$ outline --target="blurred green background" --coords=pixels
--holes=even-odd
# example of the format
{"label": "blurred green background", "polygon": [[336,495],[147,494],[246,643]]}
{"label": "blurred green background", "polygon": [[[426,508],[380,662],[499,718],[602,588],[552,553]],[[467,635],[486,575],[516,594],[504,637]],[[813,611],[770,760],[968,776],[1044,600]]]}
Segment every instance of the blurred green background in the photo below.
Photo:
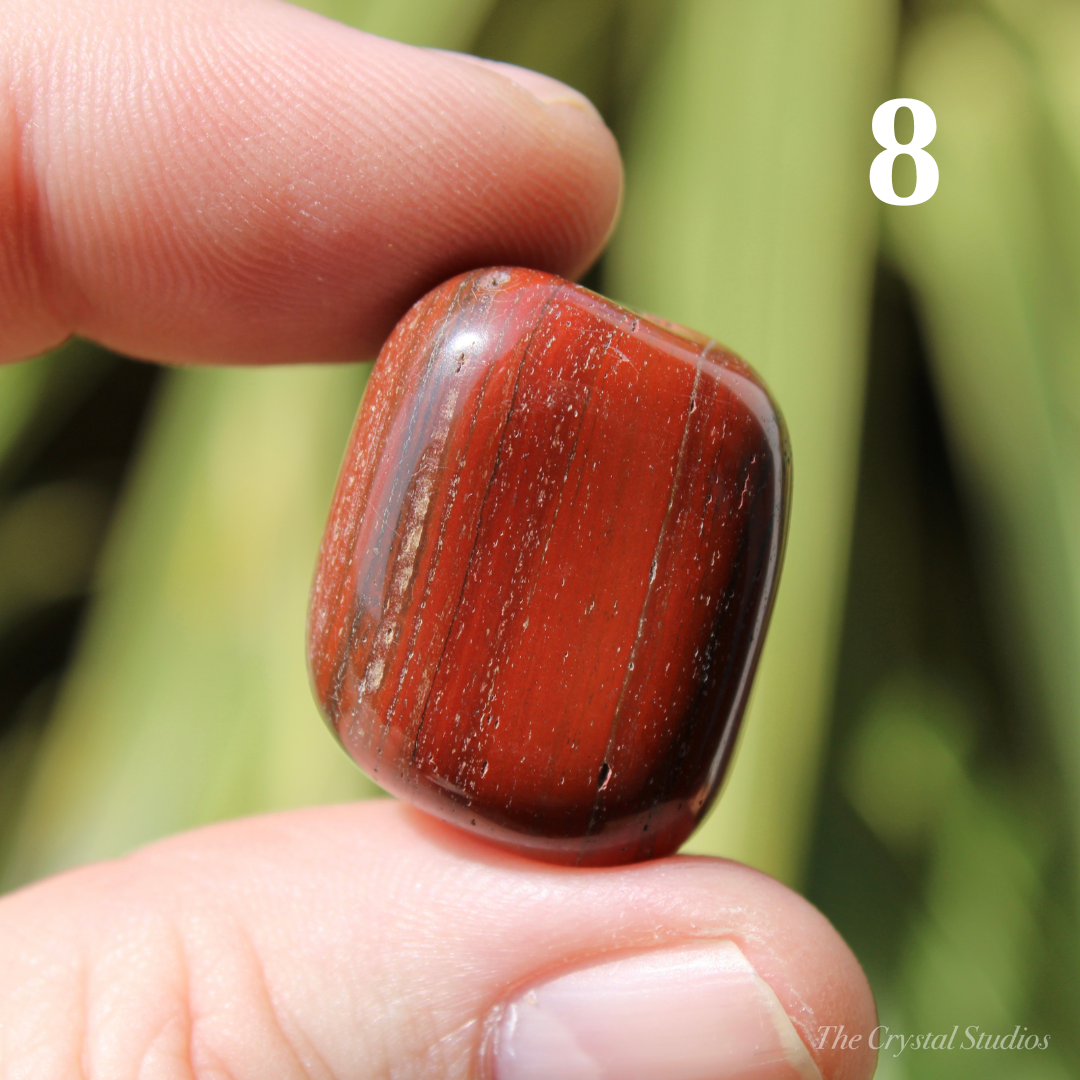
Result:
{"label": "blurred green background", "polygon": [[[745,356],[766,377],[790,423],[797,479],[781,593],[735,765],[717,808],[687,850],[742,858],[799,888],[831,918],[864,963],[891,1031],[1011,1033],[1016,1024],[1051,1039],[1041,1051],[913,1051],[881,1057],[879,1078],[1080,1077],[1080,313],[1080,1],[1068,0],[897,3],[881,0],[315,0],[321,13],[400,40],[473,52],[543,70],[587,92],[621,140],[628,175],[620,229],[586,283],[615,298],[709,332]],[[75,340],[47,357],[0,369],[0,883],[6,888],[224,816],[379,794],[335,746],[311,703],[302,656],[306,594],[333,479],[369,366],[161,371]],[[882,207],[868,189],[873,109],[896,95],[927,101],[938,117],[939,192],[920,207]],[[893,172],[899,194],[915,186],[909,158]]]}

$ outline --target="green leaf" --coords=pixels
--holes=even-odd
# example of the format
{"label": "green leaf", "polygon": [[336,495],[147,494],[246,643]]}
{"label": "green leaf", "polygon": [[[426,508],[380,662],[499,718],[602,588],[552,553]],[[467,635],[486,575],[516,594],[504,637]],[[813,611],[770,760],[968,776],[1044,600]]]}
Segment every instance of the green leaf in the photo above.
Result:
{"label": "green leaf", "polygon": [[710,333],[742,355],[765,377],[788,421],[794,454],[794,496],[788,547],[777,605],[732,775],[716,809],[686,850],[741,858],[790,882],[799,878],[830,699],[850,533],[863,386],[870,280],[876,244],[876,205],[867,180],[872,144],[869,120],[885,89],[890,72],[895,6],[882,0],[771,0],[750,4],[697,2],[673,5],[673,23],[628,126],[626,205],[607,263],[609,289],[622,301]]}

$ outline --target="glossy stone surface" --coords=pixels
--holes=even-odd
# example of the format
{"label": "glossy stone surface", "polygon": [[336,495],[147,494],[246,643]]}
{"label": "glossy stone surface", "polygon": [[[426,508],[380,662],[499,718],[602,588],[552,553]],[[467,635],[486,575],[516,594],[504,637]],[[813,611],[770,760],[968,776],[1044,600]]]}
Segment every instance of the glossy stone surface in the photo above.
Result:
{"label": "glossy stone surface", "polygon": [[732,354],[696,335],[641,317],[581,288],[540,272],[498,269],[474,272],[448,282],[419,301],[396,328],[377,361],[345,458],[321,551],[310,614],[308,659],[323,714],[355,760],[387,790],[447,820],[540,858],[583,865],[613,864],[670,854],[687,838],[715,795],[733,745],[767,623],[782,554],[790,469],[783,423],[756,375]]}

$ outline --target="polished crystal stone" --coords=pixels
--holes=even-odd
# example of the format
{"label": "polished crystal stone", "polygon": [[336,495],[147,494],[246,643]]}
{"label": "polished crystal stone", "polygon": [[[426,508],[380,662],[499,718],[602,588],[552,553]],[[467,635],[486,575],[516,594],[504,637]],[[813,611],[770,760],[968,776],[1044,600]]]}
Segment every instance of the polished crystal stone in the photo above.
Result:
{"label": "polished crystal stone", "polygon": [[489,269],[454,278],[420,300],[398,325],[378,358],[348,447],[321,551],[310,614],[308,659],[322,712],[352,757],[387,790],[451,822],[541,859],[581,865],[615,864],[669,854],[683,842],[712,802],[731,753],[767,624],[782,555],[790,465],[783,422],[757,376],[733,354],[697,335],[634,313],[560,278],[521,269]]}

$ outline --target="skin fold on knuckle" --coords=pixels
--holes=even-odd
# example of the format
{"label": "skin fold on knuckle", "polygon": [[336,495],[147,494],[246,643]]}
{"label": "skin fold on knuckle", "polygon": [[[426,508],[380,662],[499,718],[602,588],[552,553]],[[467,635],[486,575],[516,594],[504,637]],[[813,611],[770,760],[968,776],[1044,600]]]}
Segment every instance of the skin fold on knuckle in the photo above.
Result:
{"label": "skin fold on knuckle", "polygon": [[0,902],[0,1080],[243,1080],[271,1076],[285,1080],[334,1080],[277,1011],[260,962],[230,912],[211,901],[176,906],[168,897],[186,893],[185,882],[132,871],[126,861],[76,871],[15,894]]}

